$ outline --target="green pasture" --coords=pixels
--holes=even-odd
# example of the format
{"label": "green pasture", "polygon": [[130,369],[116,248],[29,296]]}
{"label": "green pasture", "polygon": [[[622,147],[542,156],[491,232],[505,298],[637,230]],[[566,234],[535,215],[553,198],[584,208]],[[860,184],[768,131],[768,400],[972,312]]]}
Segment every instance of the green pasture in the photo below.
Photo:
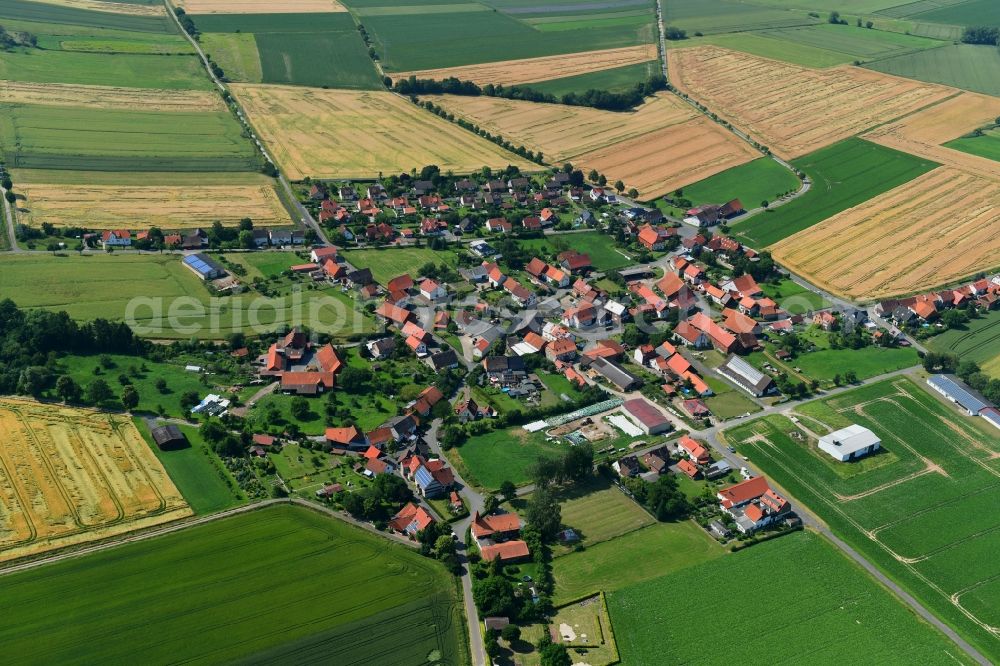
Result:
{"label": "green pasture", "polygon": [[981,136],[967,136],[948,142],[944,145],[951,148],[997,161],[1000,161],[1000,128],[986,130]]}
{"label": "green pasture", "polygon": [[541,458],[553,458],[561,456],[568,450],[568,444],[561,442],[548,442],[543,432],[529,433],[518,425],[504,430],[494,430],[482,435],[471,437],[460,447],[449,452],[449,457],[462,466],[461,475],[469,482],[485,489],[497,489],[506,479],[517,485],[524,485],[530,482],[530,469]]}
{"label": "green pasture", "polygon": [[607,271],[619,269],[634,264],[634,260],[618,249],[612,237],[597,231],[588,232],[551,235],[536,239],[524,239],[517,241],[526,249],[550,253],[552,261],[558,253],[568,250],[573,250],[590,255],[594,270]]}
{"label": "green pasture", "polygon": [[[682,196],[696,206],[709,203],[722,204],[732,199],[739,199],[748,211],[759,206],[764,201],[773,201],[786,192],[798,190],[801,181],[792,172],[771,158],[763,157],[733,168],[682,188]],[[682,216],[684,211],[671,206],[661,199],[656,202],[657,206],[675,216]]]}
{"label": "green pasture", "polygon": [[584,550],[554,558],[552,565],[556,583],[553,603],[560,604],[600,591],[610,592],[720,557],[724,554],[723,548],[692,520],[675,523],[656,523],[589,547]]}
{"label": "green pasture", "polygon": [[174,56],[110,53],[87,53],[71,51],[30,50],[25,52],[0,52],[0,79],[40,83],[59,83],[182,90],[191,89],[208,90],[212,87],[200,61],[194,55],[178,55]]}
{"label": "green pasture", "polygon": [[152,33],[176,33],[176,26],[166,14],[162,16],[146,16],[88,10],[51,3],[32,2],[25,0],[4,0],[0,5],[0,22],[6,23],[7,19],[74,25]]}
{"label": "green pasture", "polygon": [[644,83],[651,75],[660,74],[660,64],[656,61],[630,65],[567,77],[523,84],[523,86],[542,92],[558,96],[574,93],[579,94],[591,89],[616,92],[628,89],[639,83]]}
{"label": "green pasture", "polygon": [[[899,600],[821,537],[810,532],[794,534],[608,594],[608,604],[622,663],[691,663],[705,660],[707,649],[714,663],[748,663],[763,659],[772,662],[838,663],[855,659],[860,653],[873,663],[951,664],[963,661],[961,651],[944,636],[902,605]],[[764,631],[759,623],[738,621],[740,617],[770,618]],[[694,636],[711,636],[711,647],[690,638]],[[696,580],[698,594],[690,593]],[[781,572],[774,577],[763,572]]]}
{"label": "green pasture", "polygon": [[428,263],[445,264],[454,267],[458,258],[450,251],[436,251],[428,248],[404,247],[402,248],[349,250],[341,253],[345,260],[358,268],[370,268],[376,281],[383,285],[393,278],[405,273],[416,279],[421,268]]}
{"label": "green pasture", "polygon": [[263,252],[245,252],[224,254],[225,259],[234,264],[242,266],[247,270],[247,277],[251,280],[258,277],[263,278],[270,278],[275,277],[289,270],[292,265],[300,264],[308,261],[293,253],[280,251],[265,251]]}
{"label": "green pasture", "polygon": [[[839,463],[817,449],[814,441],[783,417],[768,417],[728,430],[724,437],[794,498],[822,518],[838,536],[851,544],[994,661],[999,652],[994,638],[960,610],[955,601],[986,624],[996,621],[1000,589],[986,584],[1000,574],[1000,561],[982,555],[1000,547],[997,537],[999,497],[995,456],[1000,450],[1000,436],[981,418],[967,416],[914,380],[898,378],[869,385],[799,407],[810,430],[825,430],[855,422],[872,430],[881,440],[885,451],[859,463]],[[974,590],[970,603],[966,606],[965,593]]]}
{"label": "green pasture", "polygon": [[929,339],[926,343],[931,349],[938,352],[958,354],[961,359],[975,361],[993,376],[1000,379],[1000,311],[994,311],[971,321],[961,327],[947,330]]}
{"label": "green pasture", "polygon": [[1000,50],[994,47],[982,45],[955,44],[933,49],[916,52],[870,63],[864,66],[871,69],[893,75],[952,86],[972,91],[993,95],[1000,95]]}
{"label": "green pasture", "polygon": [[[595,477],[593,483],[568,491],[565,497],[561,497],[561,513],[563,525],[574,530],[580,538],[580,543],[588,547],[607,541],[653,524],[655,520],[646,510],[616,487],[612,486],[604,477]],[[573,545],[563,547],[557,554],[570,553]]]}
{"label": "green pasture", "polygon": [[831,303],[821,296],[788,278],[783,278],[777,283],[758,283],[764,295],[776,301],[781,308],[793,314],[801,314],[830,307]]}
{"label": "green pasture", "polygon": [[967,0],[962,2],[937,2],[938,7],[923,11],[913,16],[916,20],[964,26],[995,26],[1000,27],[1000,6],[993,0]]}
{"label": "green pasture", "polygon": [[255,37],[252,33],[204,33],[201,37],[201,43],[205,51],[209,54],[213,61],[221,67],[228,79],[232,81],[255,83],[261,83],[263,79],[262,68]]}
{"label": "green pasture", "polygon": [[241,502],[240,494],[235,482],[219,460],[204,441],[196,427],[180,426],[190,444],[188,448],[164,451],[160,450],[153,442],[147,426],[142,418],[133,418],[138,429],[166,470],[175,485],[196,514],[201,515],[229,508]]}
{"label": "green pasture", "polygon": [[[439,564],[412,551],[308,509],[288,505],[268,508],[6,577],[1,607],[11,614],[17,609],[18,623],[6,623],[0,632],[9,659],[54,662],[163,662],[170,661],[287,663],[294,662],[357,663],[371,660],[373,644],[379,646],[379,663],[465,663],[462,615],[454,582]],[[40,598],[50,600],[44,605],[31,602]]]}
{"label": "green pasture", "polygon": [[756,248],[766,247],[847,209],[903,184],[936,167],[936,163],[852,137],[792,161],[795,167],[805,172],[812,181],[810,190],[795,200],[775,209],[758,214],[731,227],[731,234]]}
{"label": "green pasture", "polygon": [[799,355],[787,363],[799,368],[808,376],[823,382],[831,381],[836,374],[843,376],[846,371],[853,370],[860,381],[886,373],[918,365],[920,360],[915,349],[906,347],[888,348],[870,346],[860,349],[824,349]]}
{"label": "green pasture", "polygon": [[232,332],[269,332],[284,326],[307,323],[311,320],[310,309],[315,306],[317,329],[341,339],[348,335],[374,332],[376,326],[374,320],[337,289],[311,290],[295,297],[288,289],[270,299],[249,294],[211,298],[199,279],[182,266],[179,255],[130,254],[78,256],[74,253],[68,256],[34,255],[0,257],[0,298],[9,297],[22,307],[66,311],[75,320],[84,321],[101,317],[116,320],[125,319],[147,337],[173,339],[222,339]]}
{"label": "green pasture", "polygon": [[250,171],[258,160],[250,144],[241,134],[241,127],[228,112],[164,112],[100,109],[15,104],[2,106],[0,117],[0,141],[5,159],[10,166],[24,168],[125,171]]}

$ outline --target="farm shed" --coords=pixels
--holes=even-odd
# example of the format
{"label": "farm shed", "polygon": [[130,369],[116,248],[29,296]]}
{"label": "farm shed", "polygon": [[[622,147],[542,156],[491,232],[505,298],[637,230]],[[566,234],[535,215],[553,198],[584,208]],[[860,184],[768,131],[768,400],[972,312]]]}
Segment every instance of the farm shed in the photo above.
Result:
{"label": "farm shed", "polygon": [[929,386],[950,401],[960,406],[971,416],[979,414],[987,405],[965,388],[957,381],[946,375],[931,375],[926,381]]}
{"label": "farm shed", "polygon": [[636,420],[644,432],[649,435],[655,435],[660,433],[669,431],[672,427],[670,423],[660,410],[644,399],[640,398],[635,398],[624,402],[623,407],[626,412]]}
{"label": "farm shed", "polygon": [[744,360],[732,355],[726,362],[717,369],[718,373],[729,380],[748,393],[755,397],[761,397],[775,391],[772,379],[759,371]]}
{"label": "farm shed", "polygon": [[188,256],[183,259],[183,265],[190,270],[203,280],[212,280],[220,278],[226,275],[226,271],[219,263],[202,253],[197,253]]}
{"label": "farm shed", "polygon": [[157,446],[162,450],[170,450],[183,448],[189,445],[186,437],[182,431],[175,425],[166,425],[153,428],[151,432],[152,437]]}
{"label": "farm shed", "polygon": [[854,424],[819,438],[819,448],[830,455],[835,459],[842,462],[860,458],[879,449],[881,440],[869,429],[857,424]]}

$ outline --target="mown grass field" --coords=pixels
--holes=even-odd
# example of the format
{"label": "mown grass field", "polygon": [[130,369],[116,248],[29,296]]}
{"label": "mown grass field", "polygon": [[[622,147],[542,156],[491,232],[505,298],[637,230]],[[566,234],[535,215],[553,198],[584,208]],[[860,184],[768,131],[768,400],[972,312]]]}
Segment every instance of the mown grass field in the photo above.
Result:
{"label": "mown grass field", "polygon": [[210,90],[211,86],[199,60],[194,56],[182,55],[170,56],[135,54],[65,51],[33,50],[27,53],[13,52],[0,54],[0,79],[44,83],[62,83],[179,90],[191,89]]}
{"label": "mown grass field", "polygon": [[[201,281],[182,266],[179,255],[100,255],[79,257],[74,254],[70,256],[9,256],[0,258],[0,298],[9,297],[22,307],[67,311],[72,318],[83,321],[100,317],[128,321],[143,336],[170,339],[222,339],[234,331],[273,331],[284,325],[309,322],[311,302],[319,305],[316,327],[339,339],[354,333],[371,333],[377,328],[374,320],[347,296],[336,289],[310,291],[301,296],[300,304],[286,290],[272,297],[232,296],[211,299]],[[137,299],[129,317],[130,302]]]}
{"label": "mown grass field", "polygon": [[[790,171],[772,159],[764,157],[730,169],[716,175],[682,188],[683,196],[695,205],[710,203],[721,204],[735,198],[740,199],[747,211],[760,206],[763,201],[773,202],[779,195],[796,190],[800,187],[799,179]],[[661,199],[656,202],[658,207],[677,216],[683,215],[684,211],[673,207]]]}
{"label": "mown grass field", "polygon": [[[475,11],[441,13],[365,16],[363,21],[387,71],[408,71],[579,52],[583,45],[591,51],[654,42],[655,28],[651,12],[637,22],[634,18],[608,26],[599,20],[583,20],[573,24],[550,24],[532,26],[503,13]],[[439,39],[442,34],[450,35],[447,40]],[[558,25],[559,29],[544,29],[553,25]]]}
{"label": "mown grass field", "polygon": [[[656,523],[655,519],[642,507],[600,476],[593,484],[561,501],[561,514],[563,524],[577,532],[581,543],[588,547],[604,542]],[[567,545],[566,553],[571,549]]]}
{"label": "mown grass field", "polygon": [[733,226],[730,233],[756,248],[763,248],[811,226],[846,209],[868,200],[931,170],[937,165],[929,160],[919,158],[853,137],[792,161],[795,167],[805,172],[812,182],[810,190],[795,200],[778,208],[757,215]]}
{"label": "mown grass field", "polygon": [[[411,551],[304,508],[280,505],[5,578],[5,593],[0,604],[9,613],[18,608],[18,623],[6,623],[0,634],[10,660],[37,659],[48,662],[93,661],[103,662],[226,661],[358,663],[374,659],[381,663],[464,663],[463,624],[453,581],[438,564]],[[51,600],[45,605],[29,603],[38,597]],[[158,628],[154,639],[148,634],[151,622]]]}
{"label": "mown grass field", "polygon": [[995,160],[1000,162],[1000,127],[985,131],[981,136],[975,137],[965,137],[953,140],[946,143],[944,145],[964,152]]}
{"label": "mown grass field", "polygon": [[677,523],[656,523],[618,537],[554,559],[553,572],[556,582],[553,603],[560,604],[600,591],[610,592],[720,557],[724,554],[725,550],[699,526],[690,520]]}
{"label": "mown grass field", "polygon": [[607,271],[619,269],[636,263],[623,251],[618,251],[611,236],[594,231],[588,232],[548,236],[540,239],[525,239],[518,242],[523,246],[530,249],[543,249],[547,251],[557,253],[572,249],[590,256],[594,269],[600,271]]}
{"label": "mown grass field", "polygon": [[453,252],[445,251],[437,251],[426,248],[404,247],[406,248],[352,250],[341,252],[345,259],[357,268],[370,268],[376,281],[383,285],[393,278],[405,273],[414,278],[418,277],[420,269],[428,263],[456,266],[457,258]]}
{"label": "mown grass field", "polygon": [[241,136],[241,128],[228,112],[174,112],[138,111],[33,105],[4,105],[0,114],[0,140],[7,165],[20,168],[126,171],[251,171],[257,159],[249,142]]}
{"label": "mown grass field", "polygon": [[263,81],[262,67],[255,37],[252,33],[241,33],[237,34],[223,33],[204,33],[200,39],[202,46],[211,57],[224,71],[227,79],[238,82],[259,83]]}
{"label": "mown grass field", "polygon": [[960,358],[977,362],[986,371],[994,377],[1000,378],[1000,311],[994,311],[982,317],[971,321],[960,329],[950,329],[928,340],[927,345],[934,351],[959,354]]}
{"label": "mown grass field", "polygon": [[543,433],[528,433],[518,426],[502,430],[497,430],[470,438],[460,447],[449,452],[449,456],[464,467],[461,474],[467,481],[486,489],[498,489],[506,479],[517,485],[524,485],[530,482],[530,468],[542,457],[552,458],[562,456],[568,449],[568,444],[557,442],[547,442]]}
{"label": "mown grass field", "polygon": [[1000,619],[1000,590],[990,584],[1000,572],[1000,562],[983,555],[1000,547],[997,518],[1000,438],[984,420],[966,416],[910,379],[899,378],[863,387],[800,407],[810,430],[821,432],[857,422],[879,435],[885,452],[858,463],[840,464],[816,448],[815,441],[800,432],[797,440],[789,435],[797,429],[784,417],[772,416],[726,431],[725,438],[792,496],[820,516],[840,536],[867,557],[993,660],[1000,654],[995,638],[978,623],[995,626]]}
{"label": "mown grass field", "polygon": [[[609,593],[607,600],[622,663],[692,663],[704,661],[708,650],[712,663],[750,663],[762,658],[771,661],[834,663],[856,659],[859,654],[873,663],[902,663],[943,664],[964,663],[959,649],[935,629],[909,611],[893,595],[819,536],[809,532],[794,534],[748,548],[738,553]],[[738,621],[742,617],[770,618],[765,630],[759,622]],[[696,635],[712,635],[711,648],[691,638]],[[697,581],[699,594],[691,594],[692,581]]]}
{"label": "mown grass field", "polygon": [[241,498],[235,484],[219,460],[202,439],[196,427],[180,426],[191,446],[183,449],[162,451],[153,442],[147,426],[141,418],[134,418],[136,426],[192,510],[198,515],[212,513],[232,507],[241,502]]}
{"label": "mown grass field", "polygon": [[903,55],[867,64],[867,68],[886,73],[927,82],[942,84],[991,95],[1000,95],[1000,52],[997,48],[981,45],[957,44]]}

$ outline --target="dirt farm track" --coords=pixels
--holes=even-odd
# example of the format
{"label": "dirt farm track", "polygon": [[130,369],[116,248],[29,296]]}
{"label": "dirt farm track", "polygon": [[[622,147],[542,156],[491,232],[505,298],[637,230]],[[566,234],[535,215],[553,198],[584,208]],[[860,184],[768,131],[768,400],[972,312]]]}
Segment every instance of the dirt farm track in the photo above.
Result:
{"label": "dirt farm track", "polygon": [[129,418],[92,411],[5,397],[0,400],[0,562],[31,555],[65,546],[95,540],[189,516],[192,512]]}

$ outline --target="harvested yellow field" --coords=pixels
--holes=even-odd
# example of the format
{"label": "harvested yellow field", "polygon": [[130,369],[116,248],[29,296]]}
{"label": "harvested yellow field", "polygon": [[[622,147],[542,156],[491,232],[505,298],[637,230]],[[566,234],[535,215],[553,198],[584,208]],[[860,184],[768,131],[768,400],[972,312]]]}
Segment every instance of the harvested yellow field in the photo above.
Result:
{"label": "harvested yellow field", "polygon": [[668,60],[671,82],[679,89],[771,149],[775,154],[785,158],[795,158],[913,112],[955,94],[955,89],[901,78],[850,66],[816,70],[712,46],[699,46],[668,51]]}
{"label": "harvested yellow field", "polygon": [[536,82],[572,76],[656,60],[658,56],[657,49],[654,44],[552,56],[513,60],[447,68],[387,73],[395,80],[416,76],[420,79],[441,80],[452,77],[482,85],[491,83],[505,85]]}
{"label": "harvested yellow field", "polygon": [[208,226],[217,220],[225,224],[237,224],[241,218],[250,217],[256,226],[277,226],[289,224],[290,218],[270,183],[255,185],[194,185],[190,186],[136,185],[79,185],[32,183],[19,183],[19,190],[27,197],[19,206],[22,221],[30,226],[39,226],[46,221],[57,226],[80,227],[95,229],[144,229],[154,225],[164,230],[176,230]]}
{"label": "harvested yellow field", "polygon": [[0,80],[0,103],[31,104],[109,109],[119,109],[149,111],[223,111],[225,107],[220,96],[210,91],[141,89],[106,86],[51,83],[37,83]]}
{"label": "harvested yellow field", "polygon": [[182,518],[193,513],[129,418],[85,409],[70,408],[13,398],[2,398],[0,406],[0,562],[112,536]]}
{"label": "harvested yellow field", "polygon": [[593,168],[603,173],[613,182],[620,179],[630,188],[635,187],[645,199],[662,194],[759,157],[753,148],[699,113],[674,95],[660,93],[633,112],[611,112],[591,108],[529,102],[489,97],[426,96],[422,97],[486,129],[533,150],[540,150],[550,163],[570,162],[586,171]]}
{"label": "harvested yellow field", "polygon": [[878,127],[862,137],[885,146],[930,159],[940,163],[987,177],[1000,177],[1000,162],[938,145],[959,137],[1000,117],[1000,98],[967,92],[963,92],[954,97],[889,124]]}
{"label": "harvested yellow field", "polygon": [[292,181],[308,176],[318,178],[362,178],[376,176],[380,173],[405,172],[431,164],[437,165],[444,171],[469,172],[487,166],[497,168],[514,165],[526,170],[538,169],[537,165],[516,156],[488,141],[416,106],[404,98],[388,92],[309,89],[295,86],[232,84],[231,88],[273,157]]}
{"label": "harvested yellow field", "polygon": [[278,3],[274,0],[177,0],[176,5],[190,14],[254,14],[347,12],[346,8],[336,0],[282,0]]}
{"label": "harvested yellow field", "polygon": [[985,177],[949,166],[942,166],[906,184],[789,237],[770,248],[775,259],[812,282],[836,294],[866,300],[924,291],[939,285],[952,283],[1000,265],[1000,179]]}
{"label": "harvested yellow field", "polygon": [[91,11],[95,11],[140,16],[165,16],[165,7],[159,4],[147,5],[124,2],[116,2],[108,0],[32,0],[41,3]]}

